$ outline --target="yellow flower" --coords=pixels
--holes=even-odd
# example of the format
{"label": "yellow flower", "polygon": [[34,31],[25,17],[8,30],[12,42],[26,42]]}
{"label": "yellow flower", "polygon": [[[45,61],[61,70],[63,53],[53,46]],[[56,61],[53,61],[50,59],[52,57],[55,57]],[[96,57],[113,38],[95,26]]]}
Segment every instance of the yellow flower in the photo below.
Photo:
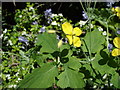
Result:
{"label": "yellow flower", "polygon": [[112,11],[115,12],[115,8],[113,7],[112,6]]}
{"label": "yellow flower", "polygon": [[120,7],[116,7],[114,8],[113,6],[112,11],[116,13],[116,14],[120,19]]}
{"label": "yellow flower", "polygon": [[112,56],[119,56],[120,54],[120,37],[115,37],[113,41],[113,45],[114,43],[115,47],[118,47],[114,49],[112,51]]}
{"label": "yellow flower", "polygon": [[115,7],[115,11],[118,13],[120,13],[120,7]]}
{"label": "yellow flower", "polygon": [[120,13],[115,14],[120,18]]}
{"label": "yellow flower", "polygon": [[73,28],[71,24],[67,22],[66,22],[62,24],[62,28],[64,33],[65,33],[70,45],[72,44],[76,47],[80,47],[81,45],[81,41],[79,37],[77,36],[80,36],[82,34],[82,30],[81,29],[77,27]]}

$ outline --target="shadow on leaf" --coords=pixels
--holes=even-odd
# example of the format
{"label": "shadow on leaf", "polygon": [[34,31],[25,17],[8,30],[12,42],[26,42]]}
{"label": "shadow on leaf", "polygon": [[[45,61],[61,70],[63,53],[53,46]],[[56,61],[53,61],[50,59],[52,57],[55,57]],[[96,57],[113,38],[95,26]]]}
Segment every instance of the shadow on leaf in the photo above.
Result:
{"label": "shadow on leaf", "polygon": [[63,57],[67,55],[68,55],[69,50],[68,49],[64,49],[63,51],[62,49],[61,56],[62,57]]}
{"label": "shadow on leaf", "polygon": [[69,60],[69,58],[65,57],[67,58],[61,58],[61,62],[63,63],[67,63]]}
{"label": "shadow on leaf", "polygon": [[103,59],[102,59],[99,61],[97,62],[101,65],[104,65],[108,62],[109,58],[107,53],[104,51],[100,51],[100,54]]}
{"label": "shadow on leaf", "polygon": [[59,56],[59,52],[57,51],[56,51],[51,54],[51,55],[56,58]]}

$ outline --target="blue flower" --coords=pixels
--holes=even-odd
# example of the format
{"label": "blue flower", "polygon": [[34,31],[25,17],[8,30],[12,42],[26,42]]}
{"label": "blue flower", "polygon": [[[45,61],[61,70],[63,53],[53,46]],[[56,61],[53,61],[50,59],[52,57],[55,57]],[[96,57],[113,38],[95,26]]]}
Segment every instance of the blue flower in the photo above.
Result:
{"label": "blue flower", "polygon": [[65,37],[62,41],[65,43],[68,43],[68,39],[66,38]]}
{"label": "blue flower", "polygon": [[42,33],[46,31],[45,26],[44,26],[41,28],[40,29],[39,33]]}
{"label": "blue flower", "polygon": [[119,31],[118,29],[117,34],[120,34],[120,30]]}
{"label": "blue flower", "polygon": [[44,11],[45,18],[49,21],[48,22],[49,24],[52,20],[52,10],[50,9],[46,9],[48,10]]}
{"label": "blue flower", "polygon": [[32,22],[33,25],[38,24],[38,23],[39,22],[36,21]]}
{"label": "blue flower", "polygon": [[88,19],[87,13],[83,11],[82,12],[83,19]]}
{"label": "blue flower", "polygon": [[60,40],[63,38],[59,35],[57,35],[57,39]]}
{"label": "blue flower", "polygon": [[67,38],[64,38],[62,39],[62,37],[61,35],[57,35],[57,39],[60,40],[63,39],[62,40],[64,43],[68,43],[68,42]]}
{"label": "blue flower", "polygon": [[112,51],[113,45],[112,44],[108,44],[108,48],[111,52]]}
{"label": "blue flower", "polygon": [[45,18],[53,16],[52,15],[52,11],[51,13],[52,10],[51,9],[47,9],[45,12],[44,10]]}
{"label": "blue flower", "polygon": [[19,39],[18,40],[21,42],[25,42],[24,43],[28,44],[28,41],[25,37],[21,36],[17,38]]}

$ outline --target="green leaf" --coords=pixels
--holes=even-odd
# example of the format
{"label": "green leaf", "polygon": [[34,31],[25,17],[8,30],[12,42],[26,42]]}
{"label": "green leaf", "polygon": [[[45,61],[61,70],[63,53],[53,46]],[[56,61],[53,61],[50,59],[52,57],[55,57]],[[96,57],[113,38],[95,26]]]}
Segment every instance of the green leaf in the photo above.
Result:
{"label": "green leaf", "polygon": [[115,73],[112,77],[111,82],[115,87],[120,89],[120,77],[118,73]]}
{"label": "green leaf", "polygon": [[81,65],[79,61],[78,58],[74,57],[69,57],[69,61],[65,64],[66,66],[75,70],[80,70],[78,69],[82,66]]}
{"label": "green leaf", "polygon": [[60,47],[60,51],[63,51],[65,49],[70,49],[70,45],[68,44],[64,44]]}
{"label": "green leaf", "polygon": [[89,32],[87,33],[84,39],[83,46],[84,47],[82,47],[84,52],[88,52],[89,49],[91,52],[92,53],[98,52],[101,48],[102,50],[102,44],[104,43],[105,39],[105,38],[102,34],[101,36],[101,32],[96,30],[95,30],[91,32]]}
{"label": "green leaf", "polygon": [[81,68],[80,67],[80,72],[84,73],[86,79],[87,78],[91,78],[91,76],[94,77],[95,75],[95,73],[94,73],[92,68],[91,68],[90,64],[83,64]]}
{"label": "green leaf", "polygon": [[26,78],[22,80],[19,85],[19,88],[47,88],[52,86],[54,82],[55,78],[58,74],[58,70],[56,66],[54,65],[52,64],[54,63],[48,63],[44,64],[41,68],[34,69],[36,70],[32,71],[34,72],[30,74],[25,77]]}
{"label": "green leaf", "polygon": [[68,44],[64,44],[66,45],[62,45],[60,49],[60,53],[61,57],[72,57],[70,56],[74,53],[73,52],[70,48],[70,45]]}
{"label": "green leaf", "polygon": [[62,88],[68,88],[66,87],[75,88],[83,88],[85,85],[83,79],[83,74],[76,71],[72,70],[68,68],[66,68],[64,72],[61,73],[58,77],[59,80],[57,84],[59,86]]}
{"label": "green leaf", "polygon": [[[102,50],[102,53],[97,53],[94,60],[92,61],[92,65],[94,69],[98,71],[102,74],[108,73],[115,72],[114,69],[115,68],[110,67],[108,64],[108,63],[110,59],[107,54],[107,51],[106,53],[104,49],[104,53]],[[102,56],[102,54],[103,54],[103,55]],[[103,58],[103,56],[104,56],[104,57]]]}
{"label": "green leaf", "polygon": [[42,55],[36,55],[35,59],[40,66],[43,65],[47,57],[46,57]]}
{"label": "green leaf", "polygon": [[58,51],[58,46],[57,48],[58,40],[56,38],[56,34],[52,34],[44,33],[45,34],[40,34],[38,35],[38,39],[36,43],[36,45],[41,45],[42,46],[41,51],[42,52],[46,52],[51,53],[55,51]]}

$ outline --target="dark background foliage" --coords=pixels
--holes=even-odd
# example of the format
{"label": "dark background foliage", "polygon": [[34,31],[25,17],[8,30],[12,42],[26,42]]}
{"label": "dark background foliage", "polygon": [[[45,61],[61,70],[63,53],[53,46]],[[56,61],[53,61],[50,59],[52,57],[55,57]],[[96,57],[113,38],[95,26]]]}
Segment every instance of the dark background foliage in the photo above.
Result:
{"label": "dark background foliage", "polygon": [[[38,6],[39,12],[42,12],[46,10],[47,9],[51,8],[53,13],[62,13],[64,17],[72,20],[74,24],[75,23],[77,22],[84,17],[82,17],[82,12],[83,10],[80,4],[80,2],[51,2],[53,3],[49,2],[39,2],[34,4],[37,6]],[[24,2],[17,2],[16,1],[15,6],[13,2],[3,2],[2,5],[2,13],[3,11],[2,15],[3,14],[2,16],[5,16],[5,19],[8,24],[13,25],[15,24],[14,19],[15,10],[18,9],[24,9],[26,7],[26,3]],[[104,2],[103,3],[99,2],[98,1],[96,6],[99,10],[99,8],[106,8],[109,6],[105,6],[108,4]],[[116,2],[118,3],[114,3],[113,6],[117,6],[120,5],[120,2]],[[38,5],[41,4],[41,3],[45,6],[41,7]],[[94,3],[92,3],[91,5],[92,7]],[[85,3],[84,4],[85,6]]]}

